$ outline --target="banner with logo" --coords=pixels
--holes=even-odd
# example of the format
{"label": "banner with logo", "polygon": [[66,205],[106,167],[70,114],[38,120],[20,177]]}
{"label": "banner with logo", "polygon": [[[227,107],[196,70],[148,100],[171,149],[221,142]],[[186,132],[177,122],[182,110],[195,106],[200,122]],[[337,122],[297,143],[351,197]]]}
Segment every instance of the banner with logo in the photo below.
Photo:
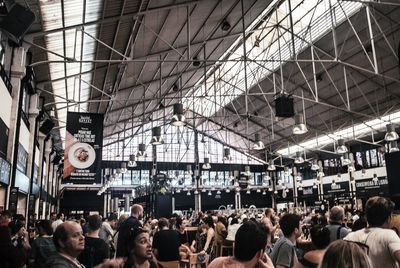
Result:
{"label": "banner with logo", "polygon": [[388,179],[385,177],[378,177],[378,180],[374,181],[374,180],[370,178],[370,179],[357,180],[355,184],[356,186],[356,190],[357,196],[363,196],[368,197],[377,195],[382,196],[388,196],[389,194]]}
{"label": "banner with logo", "polygon": [[324,197],[325,199],[336,198],[340,199],[341,198],[348,198],[350,195],[350,191],[349,182],[347,181],[343,181],[341,182],[337,182],[336,185],[329,184],[325,184],[323,185]]}
{"label": "banner with logo", "polygon": [[102,153],[103,131],[103,114],[68,112],[67,117],[65,146],[64,159],[64,171],[63,175],[65,182],[78,183],[76,184],[101,183],[101,169]]}

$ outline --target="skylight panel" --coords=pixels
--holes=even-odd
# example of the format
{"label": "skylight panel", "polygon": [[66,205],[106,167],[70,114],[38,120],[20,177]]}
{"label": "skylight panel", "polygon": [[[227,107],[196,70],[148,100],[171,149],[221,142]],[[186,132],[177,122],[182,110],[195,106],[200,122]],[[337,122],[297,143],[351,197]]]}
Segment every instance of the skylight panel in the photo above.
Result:
{"label": "skylight panel", "polygon": [[[270,18],[266,19],[264,18],[276,4],[278,1],[273,1],[251,25],[246,29],[246,33],[252,31],[255,26],[265,19],[260,27],[246,40],[247,54],[249,60],[247,63],[247,83],[249,88],[278,68],[279,64],[272,61],[267,61],[260,64],[261,60],[269,60],[271,59],[284,61],[294,57],[292,50],[291,33],[283,28],[290,28],[289,10],[288,1],[280,5],[276,12],[273,12]],[[208,108],[204,109],[199,105],[195,107],[195,112],[208,116],[212,116],[221,108],[225,106],[237,97],[245,93],[244,61],[229,61],[234,59],[243,58],[243,46],[236,47],[242,39],[241,35],[220,59],[216,64],[220,64],[219,70],[215,72],[220,75],[222,85],[217,92],[216,92],[207,87],[208,95],[216,94],[223,96],[231,91],[233,95],[225,98],[217,99],[217,105],[208,99],[204,105]],[[330,7],[327,1],[313,0],[315,1],[291,0],[292,9],[293,29],[295,34],[302,38],[296,37],[294,43],[296,55],[303,49],[309,46],[309,43],[319,38],[329,30],[331,29],[331,19],[329,9]],[[188,108],[192,107],[193,98],[189,95],[193,94],[197,98],[203,96],[204,91],[199,87],[203,81],[199,80],[196,85],[194,90],[186,95],[190,97],[184,99],[184,105]],[[342,2],[341,4],[349,16],[361,7],[361,3]],[[335,8],[336,25],[345,19],[345,15],[342,9],[337,6],[337,1],[330,1]],[[207,85],[214,83],[214,76],[208,74]],[[261,38],[259,47],[254,46],[255,38]],[[251,60],[258,60],[258,63],[251,62]],[[280,27],[275,27],[279,23]],[[224,61],[227,57],[228,61]]]}
{"label": "skylight panel", "polygon": [[370,134],[374,131],[380,131],[384,130],[386,126],[389,122],[393,123],[398,124],[400,123],[400,111],[394,113],[374,119],[369,120],[359,124],[356,124],[353,126],[342,129],[326,135],[321,135],[314,139],[303,142],[298,145],[294,145],[277,151],[277,155],[278,154],[285,156],[289,156],[294,154],[298,151],[304,151],[304,149],[317,149],[329,144],[331,144],[336,140],[340,138],[347,139],[352,139],[361,137]]}
{"label": "skylight panel", "polygon": [[[52,86],[55,96],[57,115],[59,122],[61,139],[65,138],[65,125],[67,110],[66,100],[72,101],[69,106],[69,111],[86,112],[88,105],[87,103],[74,104],[74,102],[83,102],[89,100],[90,91],[90,87],[87,83],[92,83],[92,74],[86,74],[79,77],[79,73],[93,69],[93,63],[49,63],[50,76],[52,80],[59,79],[69,75],[73,77],[63,80],[52,82]],[[40,6],[44,31],[58,29],[69,26],[79,25],[83,23],[97,20],[100,18],[102,1],[98,0],[89,1],[71,0],[67,0],[63,1],[63,9],[60,1],[48,1],[40,0]],[[92,38],[85,35],[82,37],[81,27],[76,28],[49,34],[45,36],[46,48],[51,51],[71,59],[82,60],[93,60],[95,55],[96,43]],[[93,36],[97,36],[98,29],[97,25],[92,25],[82,29]],[[49,61],[59,61],[63,59],[51,53],[47,53]],[[86,83],[81,82],[80,79],[84,79]],[[64,15],[64,26],[63,23],[63,13]],[[63,41],[65,35],[65,42]]]}

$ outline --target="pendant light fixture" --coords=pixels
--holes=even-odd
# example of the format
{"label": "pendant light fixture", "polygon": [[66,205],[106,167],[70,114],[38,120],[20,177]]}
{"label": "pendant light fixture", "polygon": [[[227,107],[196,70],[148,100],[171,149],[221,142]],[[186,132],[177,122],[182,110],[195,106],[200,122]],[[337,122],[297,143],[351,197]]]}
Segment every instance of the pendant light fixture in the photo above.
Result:
{"label": "pendant light fixture", "polygon": [[301,113],[297,113],[299,114],[296,114],[294,120],[295,118],[295,124],[292,129],[292,133],[295,135],[301,135],[307,133],[308,131],[306,124],[305,124],[303,115]]}
{"label": "pendant light fixture", "polygon": [[140,143],[138,146],[138,150],[137,155],[138,158],[145,158],[147,156],[146,151],[146,145],[144,143]]}
{"label": "pendant light fixture", "polygon": [[373,174],[373,179],[371,180],[375,183],[378,183],[379,181],[378,177],[376,173]]}
{"label": "pendant light fixture", "polygon": [[187,165],[187,169],[185,173],[187,175],[192,176],[193,174],[192,170],[192,166],[191,165]]}
{"label": "pendant light fixture", "polygon": [[179,102],[174,104],[173,109],[173,116],[170,123],[171,125],[179,127],[183,126],[187,123],[185,121],[186,119],[184,115],[184,110],[182,102],[181,104],[182,99],[181,82],[180,78],[177,83],[179,83],[177,86],[175,83],[175,85],[178,89],[179,90],[180,98]]}
{"label": "pendant light fixture", "polygon": [[232,159],[230,152],[230,148],[224,148],[224,161],[231,161]]}
{"label": "pendant light fixture", "polygon": [[296,157],[294,161],[295,164],[300,164],[304,163],[305,160],[304,159],[302,155],[301,156],[301,152],[297,151],[299,152],[296,152]]}
{"label": "pendant light fixture", "polygon": [[152,128],[152,135],[151,144],[154,145],[159,145],[164,144],[164,141],[161,135],[161,127],[157,126]]}
{"label": "pendant light fixture", "polygon": [[363,178],[366,174],[366,170],[363,168],[361,171],[361,175]]}
{"label": "pendant light fixture", "polygon": [[249,176],[251,176],[250,166],[246,165],[248,166],[245,166],[245,168],[244,175]]}
{"label": "pendant light fixture", "polygon": [[338,147],[337,145],[336,152],[339,154],[343,154],[349,151],[348,150],[348,149],[345,144],[344,139],[340,138],[337,142],[338,142]]}
{"label": "pendant light fixture", "polygon": [[288,177],[290,174],[289,167],[285,166],[284,169],[284,176]]}
{"label": "pendant light fixture", "polygon": [[127,171],[127,163],[125,162],[121,162],[120,170],[122,174],[125,174]]}
{"label": "pendant light fixture", "polygon": [[256,150],[261,150],[265,149],[265,145],[264,144],[261,140],[259,133],[256,133],[255,136],[255,142],[253,146],[253,149]]}
{"label": "pendant light fixture", "polygon": [[324,168],[320,167],[318,173],[317,172],[317,177],[320,178],[324,177],[325,175],[323,171],[323,169]]}
{"label": "pendant light fixture", "polygon": [[389,153],[398,152],[399,150],[397,143],[397,141],[395,140],[391,141],[389,143]]}
{"label": "pendant light fixture", "polygon": [[269,162],[267,170],[270,171],[275,171],[276,169],[276,165],[275,167],[273,159],[270,159]]}
{"label": "pendant light fixture", "polygon": [[136,158],[137,157],[133,154],[132,154],[129,156],[128,167],[137,167]]}
{"label": "pendant light fixture", "polygon": [[385,140],[390,142],[391,141],[395,141],[399,139],[399,136],[395,130],[395,126],[391,123],[386,125],[387,131],[385,135]]}
{"label": "pendant light fixture", "polygon": [[183,103],[175,103],[173,107],[173,113],[174,113],[170,123],[171,125],[179,127],[183,126],[187,123],[185,121],[186,119],[184,115]]}
{"label": "pendant light fixture", "polygon": [[202,166],[202,169],[207,170],[211,169],[210,161],[208,157],[205,157],[204,160],[204,162]]}
{"label": "pendant light fixture", "polygon": [[316,159],[314,159],[311,166],[311,170],[316,171],[320,170],[319,169],[318,160]]}
{"label": "pendant light fixture", "polygon": [[342,166],[346,166],[351,165],[351,161],[349,155],[349,153],[345,153],[343,157],[342,164]]}

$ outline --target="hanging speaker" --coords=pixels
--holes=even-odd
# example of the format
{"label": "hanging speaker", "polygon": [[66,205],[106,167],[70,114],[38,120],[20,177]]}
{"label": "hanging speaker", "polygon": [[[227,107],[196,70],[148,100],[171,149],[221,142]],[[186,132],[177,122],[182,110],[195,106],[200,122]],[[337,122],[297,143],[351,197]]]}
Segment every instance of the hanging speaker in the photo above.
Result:
{"label": "hanging speaker", "polygon": [[0,16],[2,17],[7,15],[15,4],[15,1],[11,0],[0,0]]}
{"label": "hanging speaker", "polygon": [[20,46],[22,40],[29,29],[35,20],[35,14],[30,10],[19,4],[13,5],[8,13],[1,22],[0,25],[1,31],[5,33],[9,38],[11,40]]}
{"label": "hanging speaker", "polygon": [[284,118],[293,117],[294,115],[294,107],[293,98],[291,95],[283,94],[277,94],[274,100],[275,104],[275,115],[278,117],[286,117]]}
{"label": "hanging speaker", "polygon": [[50,119],[45,119],[42,123],[39,129],[39,131],[46,135],[48,135],[55,125],[55,123]]}

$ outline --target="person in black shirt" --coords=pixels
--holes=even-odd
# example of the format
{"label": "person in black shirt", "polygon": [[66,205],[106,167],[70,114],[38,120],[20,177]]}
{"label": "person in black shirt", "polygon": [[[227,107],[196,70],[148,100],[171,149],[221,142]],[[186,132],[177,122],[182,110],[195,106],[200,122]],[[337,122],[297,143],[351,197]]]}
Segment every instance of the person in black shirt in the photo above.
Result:
{"label": "person in black shirt", "polygon": [[109,248],[105,241],[98,237],[99,232],[101,224],[101,220],[99,215],[92,215],[88,217],[88,230],[87,234],[85,238],[85,248],[83,252],[77,258],[86,268],[90,268],[95,266],[101,263],[105,260],[110,258],[110,253]]}
{"label": "person in black shirt", "polygon": [[36,223],[36,228],[39,235],[33,242],[29,256],[29,260],[30,266],[28,267],[34,268],[32,267],[39,268],[44,268],[45,266],[46,259],[50,256],[57,253],[52,237],[53,231],[50,220],[41,220]]}
{"label": "person in black shirt", "polygon": [[23,250],[16,247],[12,245],[10,229],[8,227],[4,226],[0,226],[0,263],[1,267],[14,268],[18,268],[25,267],[25,263],[24,261],[25,255]]}
{"label": "person in black shirt", "polygon": [[183,245],[189,246],[188,235],[186,229],[187,223],[188,222],[180,217],[177,217],[176,220],[176,229],[178,233],[179,237],[179,240],[180,244],[185,244]]}
{"label": "person in black shirt", "polygon": [[143,208],[142,206],[138,204],[134,204],[131,208],[131,216],[124,221],[120,226],[118,232],[118,238],[116,252],[116,257],[127,257],[129,254],[130,241],[128,240],[131,229],[137,228],[142,226],[141,222],[139,221],[142,217],[143,215]]}
{"label": "person in black shirt", "polygon": [[154,235],[153,242],[153,250],[156,257],[158,261],[175,261],[179,260],[179,248],[180,244],[178,232],[174,230],[170,230],[168,227],[168,220],[164,218],[160,218],[158,223],[159,231]]}

